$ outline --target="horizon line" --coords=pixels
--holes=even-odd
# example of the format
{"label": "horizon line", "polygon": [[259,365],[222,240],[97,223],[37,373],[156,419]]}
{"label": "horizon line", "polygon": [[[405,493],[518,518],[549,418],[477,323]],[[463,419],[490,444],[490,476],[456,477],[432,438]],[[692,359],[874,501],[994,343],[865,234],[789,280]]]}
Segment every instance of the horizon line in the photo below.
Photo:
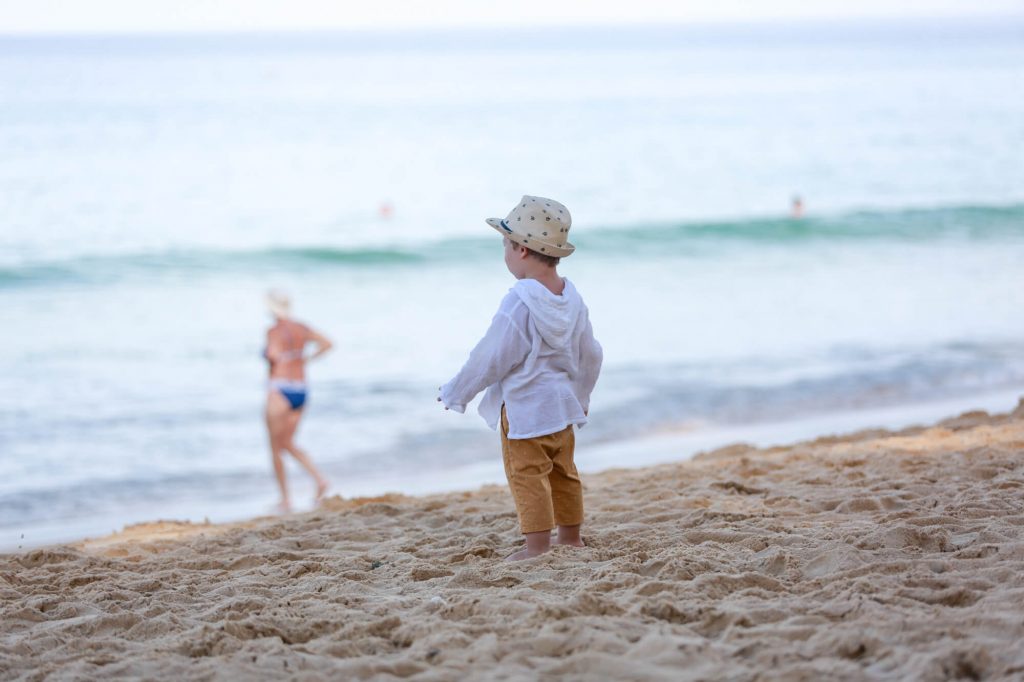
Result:
{"label": "horizon line", "polygon": [[[886,15],[782,17],[763,18],[755,20],[709,19],[663,22],[646,19],[622,21],[598,21],[568,24],[559,22],[536,24],[502,22],[473,24],[429,25],[376,24],[324,27],[250,28],[238,27],[147,29],[138,28],[124,29],[45,30],[9,31],[0,29],[0,39],[72,38],[191,37],[237,37],[260,36],[375,34],[380,35],[429,34],[470,34],[477,31],[509,31],[526,32],[615,30],[622,31],[655,29],[664,31],[714,29],[764,30],[792,28],[848,28],[932,26],[962,26],[964,22],[1010,30],[1024,30],[1024,11],[1017,13],[920,15]],[[1016,26],[1004,24],[1012,21]]]}

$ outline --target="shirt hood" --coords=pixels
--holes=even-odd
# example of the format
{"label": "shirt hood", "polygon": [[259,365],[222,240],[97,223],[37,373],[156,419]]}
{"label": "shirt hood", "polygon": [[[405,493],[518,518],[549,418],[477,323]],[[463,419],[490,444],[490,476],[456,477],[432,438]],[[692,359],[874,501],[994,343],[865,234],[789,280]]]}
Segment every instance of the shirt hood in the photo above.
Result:
{"label": "shirt hood", "polygon": [[564,278],[565,286],[562,295],[555,295],[537,280],[525,279],[518,281],[513,289],[527,307],[534,323],[544,342],[554,349],[562,349],[569,345],[583,305],[581,298],[569,280]]}

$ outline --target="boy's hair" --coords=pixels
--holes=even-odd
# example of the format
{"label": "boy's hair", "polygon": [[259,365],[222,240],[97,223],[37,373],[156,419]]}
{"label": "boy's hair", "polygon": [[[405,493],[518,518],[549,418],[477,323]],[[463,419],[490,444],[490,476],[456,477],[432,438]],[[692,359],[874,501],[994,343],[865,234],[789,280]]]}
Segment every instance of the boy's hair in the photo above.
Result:
{"label": "boy's hair", "polygon": [[553,256],[542,254],[527,248],[527,255],[540,261],[551,267],[556,267],[560,262],[560,257]]}

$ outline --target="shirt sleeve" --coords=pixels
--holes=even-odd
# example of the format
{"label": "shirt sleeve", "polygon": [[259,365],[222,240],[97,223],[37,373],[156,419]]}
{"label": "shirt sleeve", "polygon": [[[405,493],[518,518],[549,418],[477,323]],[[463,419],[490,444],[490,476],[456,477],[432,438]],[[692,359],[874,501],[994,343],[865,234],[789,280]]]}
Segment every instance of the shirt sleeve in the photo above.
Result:
{"label": "shirt sleeve", "polygon": [[603,360],[603,349],[594,337],[593,329],[588,317],[585,329],[580,338],[579,365],[579,376],[576,383],[578,392],[578,397],[585,412],[589,410],[590,397],[599,376]]}
{"label": "shirt sleeve", "polygon": [[458,374],[440,389],[440,399],[447,408],[461,413],[465,412],[466,406],[477,394],[489,386],[497,382],[525,360],[530,350],[530,345],[523,333],[508,314],[500,310],[492,320],[491,324],[485,335],[471,351],[469,358]]}

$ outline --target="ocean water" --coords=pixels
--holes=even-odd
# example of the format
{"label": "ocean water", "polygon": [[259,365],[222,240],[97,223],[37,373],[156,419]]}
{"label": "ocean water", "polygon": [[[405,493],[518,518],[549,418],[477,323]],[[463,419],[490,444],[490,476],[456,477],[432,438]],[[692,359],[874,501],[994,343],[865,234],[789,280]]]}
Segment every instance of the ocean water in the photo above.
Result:
{"label": "ocean water", "polygon": [[[436,388],[457,370],[512,281],[502,264],[500,240],[482,219],[505,214],[523,193],[556,197],[573,211],[576,252],[561,268],[583,293],[607,360],[577,457],[582,467],[629,466],[634,439],[665,433],[730,434],[800,419],[847,425],[852,415],[936,401],[979,402],[1024,388],[1024,23],[891,26],[509,31],[482,33],[0,38],[0,548],[69,538],[159,516],[226,519],[267,509],[275,494],[261,417],[266,367],[259,356],[267,323],[261,294],[274,285],[293,294],[297,316],[334,339],[337,351],[310,366],[311,398],[299,437],[342,495],[439,490],[493,480],[497,440],[477,416],[446,413],[435,404]],[[786,217],[793,193],[806,200],[805,218]],[[292,482],[301,499],[310,485],[294,467]],[[588,450],[619,455],[588,460]]]}

